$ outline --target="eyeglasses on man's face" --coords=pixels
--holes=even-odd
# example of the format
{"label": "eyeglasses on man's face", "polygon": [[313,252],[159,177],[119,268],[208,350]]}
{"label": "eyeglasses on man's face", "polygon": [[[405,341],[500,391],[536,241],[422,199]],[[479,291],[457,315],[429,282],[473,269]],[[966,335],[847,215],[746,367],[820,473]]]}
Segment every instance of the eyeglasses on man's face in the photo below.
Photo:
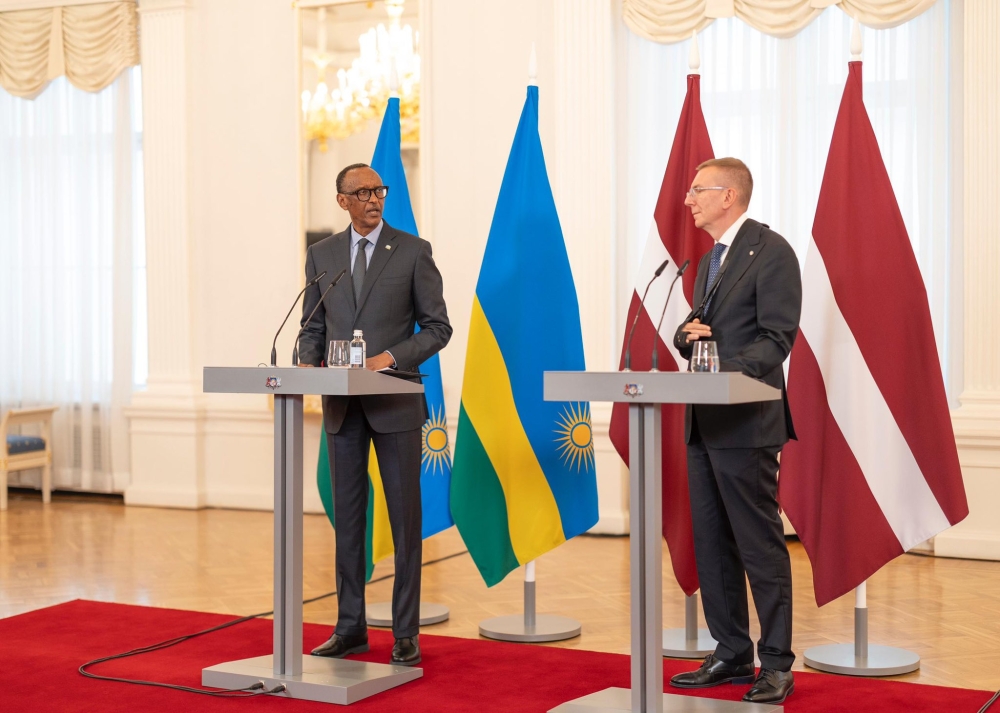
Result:
{"label": "eyeglasses on man's face", "polygon": [[697,197],[702,191],[717,190],[725,190],[729,187],[717,186],[692,186],[685,194],[685,198],[689,197],[693,199]]}
{"label": "eyeglasses on man's face", "polygon": [[362,188],[353,192],[342,194],[356,197],[360,202],[368,202],[373,194],[377,199],[381,200],[385,198],[389,189],[389,186],[379,186],[372,188]]}

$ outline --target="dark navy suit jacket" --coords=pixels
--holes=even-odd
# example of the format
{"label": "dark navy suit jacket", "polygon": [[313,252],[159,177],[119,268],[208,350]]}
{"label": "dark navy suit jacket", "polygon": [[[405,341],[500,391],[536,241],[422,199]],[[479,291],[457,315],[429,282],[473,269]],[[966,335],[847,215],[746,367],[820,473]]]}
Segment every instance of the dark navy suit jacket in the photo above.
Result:
{"label": "dark navy suit jacket", "polygon": [[[684,439],[690,444],[692,414],[696,419],[699,434],[706,445],[715,448],[755,448],[782,445],[795,435],[789,408],[782,365],[789,354],[798,331],[802,294],[799,263],[793,250],[784,238],[761,223],[748,218],[739,230],[726,256],[720,285],[703,320],[713,330],[710,339],[717,343],[721,370],[741,372],[781,390],[783,400],[734,405],[687,405]],[[695,304],[700,304],[706,292],[710,252],[700,260],[694,291]],[[684,358],[690,359],[694,347],[686,341],[682,323],[675,333],[674,344]]]}
{"label": "dark navy suit jacket", "polygon": [[[318,284],[307,289],[304,300],[302,325],[304,329],[300,342],[300,362],[318,366],[325,357],[327,344],[332,340],[351,340],[354,330],[362,329],[369,357],[390,351],[400,370],[417,371],[422,363],[441,350],[449,341],[452,333],[443,296],[442,278],[433,260],[430,243],[416,236],[395,229],[385,222],[366,271],[359,299],[355,300],[350,270],[351,240],[350,226],[344,231],[317,242],[307,251],[306,266],[307,281],[324,270],[328,273]],[[428,417],[423,394],[365,396],[359,398],[368,422],[377,433],[391,433],[421,428]],[[339,432],[350,397],[325,396],[323,402],[325,431],[335,434]],[[308,324],[304,322],[333,279],[345,268],[348,272],[331,291]],[[417,323],[421,330],[414,334]]]}

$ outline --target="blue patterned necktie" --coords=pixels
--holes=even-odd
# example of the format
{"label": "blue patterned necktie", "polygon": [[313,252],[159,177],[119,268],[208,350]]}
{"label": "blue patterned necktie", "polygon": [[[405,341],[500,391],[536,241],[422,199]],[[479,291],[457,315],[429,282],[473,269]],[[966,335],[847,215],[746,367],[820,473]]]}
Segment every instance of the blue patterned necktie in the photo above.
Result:
{"label": "blue patterned necktie", "polygon": [[[713,248],[710,263],[708,277],[706,284],[706,294],[710,291],[715,282],[721,266],[722,255],[727,246],[719,242]],[[705,305],[704,313],[707,314],[711,302],[711,298]]]}

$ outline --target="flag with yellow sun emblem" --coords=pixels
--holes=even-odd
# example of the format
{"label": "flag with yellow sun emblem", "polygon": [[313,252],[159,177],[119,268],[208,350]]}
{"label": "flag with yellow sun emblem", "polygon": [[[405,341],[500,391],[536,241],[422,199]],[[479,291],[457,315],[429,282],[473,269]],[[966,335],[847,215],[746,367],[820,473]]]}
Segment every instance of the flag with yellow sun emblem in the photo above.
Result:
{"label": "flag with yellow sun emblem", "polygon": [[[422,466],[421,470],[422,538],[427,538],[453,525],[449,504],[451,465],[450,449],[444,405],[440,359],[436,355],[421,365],[420,372],[427,374],[423,381],[429,416],[422,429]],[[415,235],[417,230],[400,153],[400,122],[398,98],[391,98],[386,109],[371,166],[391,189],[386,197],[383,214],[385,220],[392,226]],[[372,447],[369,460],[369,490],[366,537],[366,578],[371,579],[374,564],[395,553],[376,453]],[[324,509],[335,528],[329,459],[325,439],[321,437],[317,482]]]}
{"label": "flag with yellow sun emblem", "polygon": [[598,520],[596,476],[589,404],[543,401],[543,371],[585,369],[578,301],[563,236],[546,171],[538,129],[538,87],[530,86],[508,161],[484,255],[473,305],[451,485],[451,514],[488,587],[500,582],[509,572],[592,527]]}

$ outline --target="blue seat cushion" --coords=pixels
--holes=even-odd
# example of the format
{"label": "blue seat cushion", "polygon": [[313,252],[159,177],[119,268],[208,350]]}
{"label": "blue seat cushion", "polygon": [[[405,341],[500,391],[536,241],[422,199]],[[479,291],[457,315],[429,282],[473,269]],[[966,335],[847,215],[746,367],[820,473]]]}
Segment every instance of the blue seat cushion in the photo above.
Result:
{"label": "blue seat cushion", "polygon": [[7,449],[9,455],[13,455],[30,452],[39,451],[44,451],[46,446],[45,442],[42,438],[33,436],[21,436],[13,435],[7,437]]}

